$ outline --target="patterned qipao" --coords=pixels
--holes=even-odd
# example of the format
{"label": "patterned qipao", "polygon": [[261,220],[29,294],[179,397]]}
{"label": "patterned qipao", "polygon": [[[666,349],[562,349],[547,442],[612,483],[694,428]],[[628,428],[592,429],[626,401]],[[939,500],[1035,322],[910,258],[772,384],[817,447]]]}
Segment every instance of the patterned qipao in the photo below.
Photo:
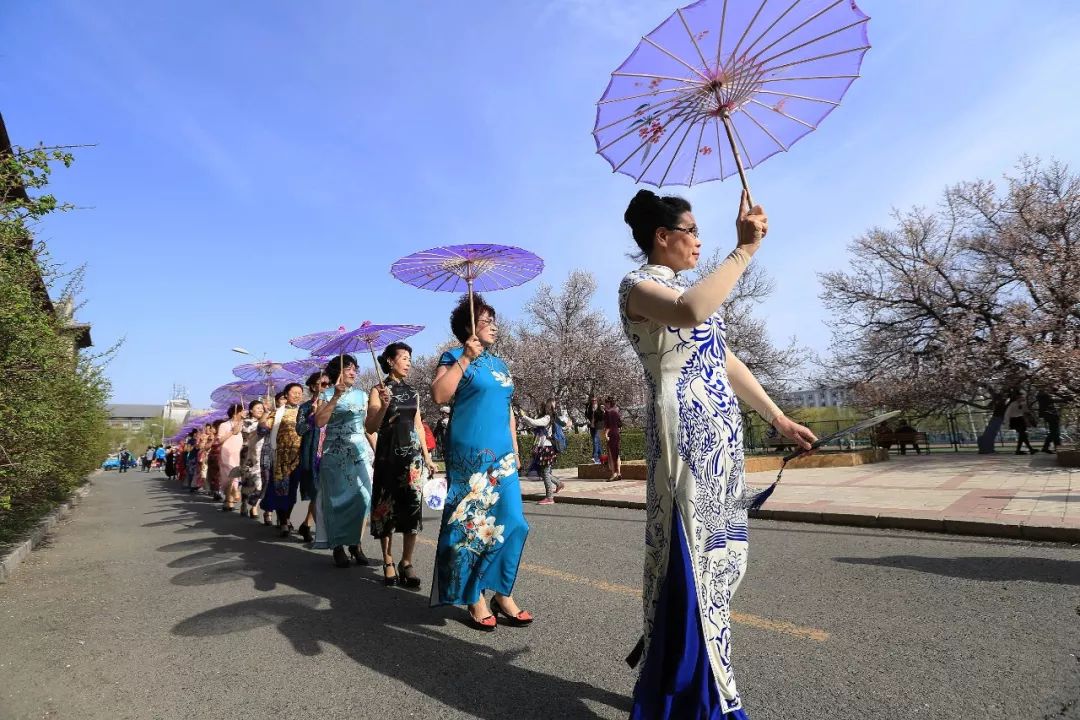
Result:
{"label": "patterned qipao", "polygon": [[[623,278],[618,300],[623,327],[643,366],[649,391],[646,425],[646,457],[648,469],[643,600],[644,620],[644,651],[632,718],[672,717],[744,718],[730,655],[730,603],[746,569],[748,550],[747,509],[757,492],[745,488],[741,413],[727,374],[725,327],[719,312],[693,329],[662,327],[650,321],[632,321],[626,314],[626,300],[637,283],[652,281],[681,292],[684,288],[670,267],[647,264]],[[650,663],[650,647],[658,651]]]}
{"label": "patterned qipao", "polygon": [[[359,545],[361,537],[361,527],[370,507],[372,481],[371,476],[371,451],[364,427],[367,414],[368,394],[364,391],[354,387],[345,392],[339,399],[327,424],[323,451],[316,480],[318,484],[316,523],[317,528],[315,548],[330,548],[343,545]],[[330,403],[334,394],[334,387],[324,391],[321,397],[323,403]]]}
{"label": "patterned qipao", "polygon": [[418,533],[422,528],[422,490],[424,479],[424,465],[420,439],[416,429],[416,417],[419,410],[417,391],[402,380],[386,383],[392,397],[378,433],[374,463],[373,506],[371,520],[371,532],[374,537],[386,537],[395,532],[410,534]]}
{"label": "patterned qipao", "polygon": [[[431,605],[451,604],[464,605],[478,602],[481,592],[488,590],[511,596],[529,527],[523,513],[517,463],[510,428],[513,383],[505,362],[489,352],[485,352],[469,365],[456,390],[445,447],[448,487],[436,555],[436,575],[431,598]],[[453,366],[461,356],[464,349],[458,348],[442,354],[440,365]]]}

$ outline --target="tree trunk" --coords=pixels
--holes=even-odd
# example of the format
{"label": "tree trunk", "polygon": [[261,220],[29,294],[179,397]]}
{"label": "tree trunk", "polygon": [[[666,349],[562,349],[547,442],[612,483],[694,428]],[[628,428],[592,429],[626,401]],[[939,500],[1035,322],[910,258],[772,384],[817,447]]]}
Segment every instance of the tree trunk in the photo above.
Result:
{"label": "tree trunk", "polygon": [[978,454],[991,454],[996,452],[995,447],[996,439],[1003,423],[1003,417],[995,414],[991,418],[984,431],[978,438]]}
{"label": "tree trunk", "polygon": [[1003,399],[995,397],[993,400],[993,414],[984,431],[978,438],[978,450],[979,454],[991,454],[995,452],[995,442],[1003,424],[1006,403]]}

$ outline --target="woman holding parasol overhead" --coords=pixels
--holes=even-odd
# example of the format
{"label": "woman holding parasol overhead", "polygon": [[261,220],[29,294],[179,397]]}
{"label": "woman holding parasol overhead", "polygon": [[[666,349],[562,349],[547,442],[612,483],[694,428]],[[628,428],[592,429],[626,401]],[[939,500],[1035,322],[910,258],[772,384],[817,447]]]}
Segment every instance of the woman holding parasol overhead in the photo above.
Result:
{"label": "woman holding parasol overhead", "polygon": [[[496,613],[503,614],[511,625],[520,626],[532,623],[532,616],[519,608],[511,595],[529,528],[522,510],[516,425],[511,408],[513,385],[506,363],[489,350],[497,338],[496,311],[479,296],[464,297],[451,315],[451,330],[463,346],[443,353],[431,389],[433,401],[440,404],[453,402],[446,446],[447,492],[436,554],[436,568],[431,597],[432,606],[447,604],[467,605],[472,627],[490,632],[496,629]],[[494,592],[489,604],[483,593]]]}
{"label": "woman holding parasol overhead", "polygon": [[318,487],[316,492],[318,531],[314,547],[321,549],[332,548],[334,562],[338,567],[346,568],[351,565],[345,546],[358,565],[368,565],[368,560],[360,548],[362,529],[370,507],[372,482],[371,447],[364,427],[368,409],[368,395],[364,390],[355,386],[358,366],[355,358],[347,353],[330,360],[325,371],[331,386],[321,394],[319,406],[309,420],[317,427],[325,429],[325,439],[317,477]]}
{"label": "woman holding parasol overhead", "polygon": [[[646,430],[648,477],[644,590],[644,663],[634,695],[634,718],[699,717],[744,718],[730,659],[730,600],[745,573],[748,549],[747,510],[760,492],[745,487],[740,400],[746,402],[779,431],[807,451],[815,439],[811,431],[787,418],[728,346],[721,307],[767,233],[768,221],[761,207],[750,208],[745,190],[737,222],[737,246],[719,268],[685,291],[676,274],[696,267],[701,248],[696,221],[687,200],[640,190],[631,202],[624,217],[647,264],[625,276],[618,292],[623,329],[644,368],[649,388]],[[701,709],[716,709],[716,716]]]}

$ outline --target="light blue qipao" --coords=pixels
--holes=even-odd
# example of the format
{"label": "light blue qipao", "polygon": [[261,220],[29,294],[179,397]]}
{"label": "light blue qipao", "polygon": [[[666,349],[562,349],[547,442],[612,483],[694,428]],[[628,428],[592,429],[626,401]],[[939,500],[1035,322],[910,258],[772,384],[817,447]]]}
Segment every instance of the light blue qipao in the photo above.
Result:
{"label": "light blue qipao", "polygon": [[[312,547],[325,549],[338,546],[360,545],[362,523],[370,509],[372,481],[372,451],[366,436],[364,426],[367,412],[368,396],[364,390],[352,388],[341,396],[326,426],[326,433],[317,481],[316,541]],[[329,402],[333,397],[334,390],[332,386],[321,394],[322,402]]]}

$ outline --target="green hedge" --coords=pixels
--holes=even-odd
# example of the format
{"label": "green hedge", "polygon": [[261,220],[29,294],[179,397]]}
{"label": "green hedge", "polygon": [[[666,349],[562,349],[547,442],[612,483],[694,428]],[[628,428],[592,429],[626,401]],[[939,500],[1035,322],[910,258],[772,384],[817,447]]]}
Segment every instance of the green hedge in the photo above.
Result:
{"label": "green hedge", "polygon": [[37,274],[36,258],[26,250],[3,242],[0,236],[0,545],[12,540],[56,502],[65,498],[103,459],[107,451],[107,384],[92,363],[75,361],[69,340],[61,334],[56,318],[46,310],[32,288]]}
{"label": "green hedge", "polygon": [[[568,445],[567,450],[559,456],[555,467],[560,469],[573,468],[580,464],[592,463],[592,444],[591,435],[587,433],[574,433],[567,435]],[[641,429],[625,428],[621,435],[621,460],[642,460],[644,456],[644,433]],[[536,436],[530,433],[526,436],[519,436],[519,448],[522,455],[522,462],[527,464]]]}

